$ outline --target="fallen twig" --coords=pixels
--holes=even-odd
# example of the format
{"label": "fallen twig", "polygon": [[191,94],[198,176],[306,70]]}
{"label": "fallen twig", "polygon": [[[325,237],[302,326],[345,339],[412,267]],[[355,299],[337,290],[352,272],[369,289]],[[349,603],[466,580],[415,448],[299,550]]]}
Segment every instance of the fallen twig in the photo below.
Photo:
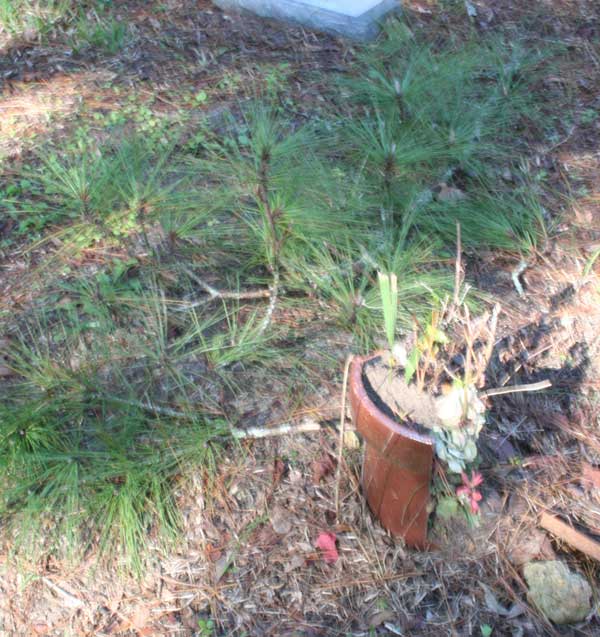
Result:
{"label": "fallen twig", "polygon": [[[498,320],[501,310],[500,304],[496,303],[493,308],[490,320],[488,324],[488,330],[487,341],[485,345],[485,351],[483,359],[484,360],[486,368],[491,360],[495,343]],[[478,383],[485,384],[485,369],[480,372],[478,380]]]}
{"label": "fallen twig", "polygon": [[524,297],[525,293],[520,278],[521,276],[529,266],[528,262],[521,260],[518,265],[511,273],[511,277],[514,285],[517,292],[520,297]]}
{"label": "fallen twig", "polygon": [[462,266],[461,259],[462,255],[461,236],[461,229],[460,222],[456,221],[456,253],[455,270],[454,293],[454,306],[458,308],[460,296],[460,291],[462,276]]}
{"label": "fallen twig", "polygon": [[212,300],[226,300],[230,299],[237,300],[243,300],[262,299],[272,297],[272,293],[271,289],[265,290],[266,289],[239,291],[221,290],[213,287],[188,268],[182,267],[183,271],[192,279],[207,293],[208,297],[203,299],[188,303],[177,309],[180,311],[191,309],[201,306]]}
{"label": "fallen twig", "polygon": [[309,432],[320,431],[322,427],[317,421],[308,419],[301,423],[296,425],[292,424],[284,424],[273,427],[251,427],[247,429],[232,428],[232,434],[235,439],[257,438],[262,438],[292,434],[305,433]]}
{"label": "fallen twig", "polygon": [[[299,424],[283,424],[272,427],[251,427],[247,429],[233,428],[230,430],[233,437],[237,439],[260,438],[319,431],[323,428],[320,423],[311,419],[307,419]],[[159,415],[182,419],[193,419],[196,415],[190,412],[188,413],[165,407],[158,406],[148,402],[124,399],[116,397],[104,397],[107,401],[138,408]]]}
{"label": "fallen twig", "polygon": [[72,609],[76,609],[83,606],[83,602],[79,599],[54,583],[49,579],[43,576],[41,579],[43,583],[55,593],[61,597],[65,605],[66,606]]}
{"label": "fallen twig", "polygon": [[543,528],[573,547],[592,558],[600,562],[600,544],[596,541],[579,531],[575,529],[555,516],[544,511],[540,517],[539,525]]}
{"label": "fallen twig", "polygon": [[505,387],[492,388],[484,391],[480,394],[481,398],[515,393],[539,391],[553,386],[550,380],[546,379],[546,380],[535,383],[516,385]]}
{"label": "fallen twig", "polygon": [[147,402],[125,399],[112,396],[103,396],[95,393],[94,397],[106,400],[106,401],[138,408],[155,414],[156,415],[161,415],[183,419],[192,419],[194,414],[179,411],[171,408],[158,406],[150,402]]}

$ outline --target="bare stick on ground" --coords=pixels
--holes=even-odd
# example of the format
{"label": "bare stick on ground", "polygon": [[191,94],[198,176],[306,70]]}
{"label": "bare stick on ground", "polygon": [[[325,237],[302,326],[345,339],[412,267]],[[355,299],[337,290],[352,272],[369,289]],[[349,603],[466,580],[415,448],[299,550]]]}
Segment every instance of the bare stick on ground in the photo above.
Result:
{"label": "bare stick on ground", "polygon": [[581,532],[575,529],[555,516],[545,512],[540,516],[540,526],[573,547],[592,558],[600,562],[600,544]]}
{"label": "bare stick on ground", "polygon": [[268,298],[272,296],[271,291],[262,289],[256,290],[237,291],[221,290],[213,287],[189,269],[183,266],[183,271],[207,293],[208,297],[197,301],[191,302],[178,309],[183,310],[192,309],[204,305],[210,301],[215,300],[251,300]]}
{"label": "bare stick on ground", "polygon": [[[262,438],[319,431],[323,428],[317,421],[311,419],[307,419],[299,424],[283,424],[272,427],[253,427],[246,429],[232,428],[231,433],[234,438],[239,439]],[[198,415],[191,412],[187,413],[170,408],[156,405],[150,402],[137,401],[124,399],[116,397],[107,397],[106,401],[138,408],[152,413],[158,416],[165,416],[173,418],[186,419],[192,419]]]}
{"label": "bare stick on ground", "polygon": [[340,491],[341,470],[344,442],[345,428],[346,412],[345,414],[347,387],[349,371],[353,359],[353,355],[349,355],[345,363],[343,380],[341,406],[340,411],[339,438],[335,487],[335,502],[336,516],[339,520],[340,506]]}

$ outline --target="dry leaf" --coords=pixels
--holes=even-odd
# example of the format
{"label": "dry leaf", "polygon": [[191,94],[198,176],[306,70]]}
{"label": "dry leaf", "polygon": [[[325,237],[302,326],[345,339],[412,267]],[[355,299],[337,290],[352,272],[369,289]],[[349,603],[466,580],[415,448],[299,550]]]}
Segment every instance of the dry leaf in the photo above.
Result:
{"label": "dry leaf", "polygon": [[336,545],[336,534],[329,532],[321,532],[316,541],[315,546],[321,550],[323,560],[328,563],[334,563],[338,560],[339,556]]}
{"label": "dry leaf", "polygon": [[438,201],[447,202],[453,202],[465,199],[466,197],[465,193],[461,190],[457,188],[449,186],[445,183],[441,183],[437,188],[436,197]]}
{"label": "dry leaf", "polygon": [[205,555],[208,561],[212,562],[216,562],[222,555],[222,550],[210,542],[206,542]]}
{"label": "dry leaf", "polygon": [[303,556],[296,554],[285,564],[284,569],[284,573],[288,573],[304,566],[307,560]]}
{"label": "dry leaf", "polygon": [[131,627],[139,633],[146,634],[151,634],[147,631],[149,630],[148,626],[151,616],[150,610],[148,606],[143,604],[138,606],[135,610],[133,615],[130,620]]}
{"label": "dry leaf", "polygon": [[328,452],[324,452],[318,460],[316,460],[312,463],[313,475],[313,484],[318,485],[321,481],[324,478],[333,472],[336,467],[336,461]]}
{"label": "dry leaf", "polygon": [[360,448],[360,442],[358,437],[355,432],[347,429],[344,433],[344,448],[354,450]]}
{"label": "dry leaf", "polygon": [[292,485],[298,485],[301,483],[303,479],[301,471],[297,469],[290,469],[289,474],[289,480]]}
{"label": "dry leaf", "polygon": [[582,465],[581,481],[583,485],[587,489],[600,489],[600,469],[594,467],[587,462],[583,462]]}
{"label": "dry leaf", "polygon": [[510,611],[499,603],[495,595],[491,589],[480,581],[480,585],[484,592],[484,597],[486,606],[488,610],[495,614],[502,616],[507,616]]}
{"label": "dry leaf", "polygon": [[285,472],[285,463],[281,459],[277,458],[274,461],[273,466],[272,477],[273,487],[278,486]]}
{"label": "dry leaf", "polygon": [[523,530],[515,539],[515,543],[510,548],[508,556],[511,563],[518,566],[537,559],[544,560],[554,560],[556,557],[550,541],[547,535],[543,532],[537,529],[531,529],[527,531]]}
{"label": "dry leaf", "polygon": [[277,534],[284,535],[290,532],[292,528],[292,522],[290,512],[280,506],[276,506],[272,511],[270,517],[271,526]]}
{"label": "dry leaf", "polygon": [[218,583],[224,575],[232,563],[234,554],[233,551],[227,551],[215,564],[215,583]]}
{"label": "dry leaf", "polygon": [[376,628],[385,623],[394,620],[397,614],[389,610],[383,610],[377,612],[370,617],[368,621],[368,628]]}

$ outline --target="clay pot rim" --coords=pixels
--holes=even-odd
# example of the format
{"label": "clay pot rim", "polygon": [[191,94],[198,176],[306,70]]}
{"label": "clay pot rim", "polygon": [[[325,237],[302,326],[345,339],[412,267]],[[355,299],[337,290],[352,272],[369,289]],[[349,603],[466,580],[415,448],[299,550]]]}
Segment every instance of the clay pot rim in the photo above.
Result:
{"label": "clay pot rim", "polygon": [[365,405],[366,409],[371,412],[376,414],[382,425],[402,436],[423,444],[433,446],[433,440],[429,435],[419,433],[395,421],[388,416],[377,407],[370,398],[364,386],[362,379],[362,371],[365,364],[372,359],[382,356],[383,352],[381,349],[371,354],[364,356],[359,356],[355,357],[351,365],[350,382],[357,397],[361,403]]}

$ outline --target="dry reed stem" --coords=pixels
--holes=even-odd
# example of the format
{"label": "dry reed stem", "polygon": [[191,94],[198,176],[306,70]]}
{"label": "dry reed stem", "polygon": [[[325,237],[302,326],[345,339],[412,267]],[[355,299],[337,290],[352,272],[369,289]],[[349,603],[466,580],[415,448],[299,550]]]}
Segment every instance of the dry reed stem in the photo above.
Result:
{"label": "dry reed stem", "polygon": [[347,386],[349,371],[353,359],[353,355],[349,355],[346,360],[344,371],[340,412],[339,435],[336,472],[335,487],[335,506],[336,518],[339,522],[340,510],[340,490],[341,470],[343,454],[346,414],[345,413],[346,404]]}

